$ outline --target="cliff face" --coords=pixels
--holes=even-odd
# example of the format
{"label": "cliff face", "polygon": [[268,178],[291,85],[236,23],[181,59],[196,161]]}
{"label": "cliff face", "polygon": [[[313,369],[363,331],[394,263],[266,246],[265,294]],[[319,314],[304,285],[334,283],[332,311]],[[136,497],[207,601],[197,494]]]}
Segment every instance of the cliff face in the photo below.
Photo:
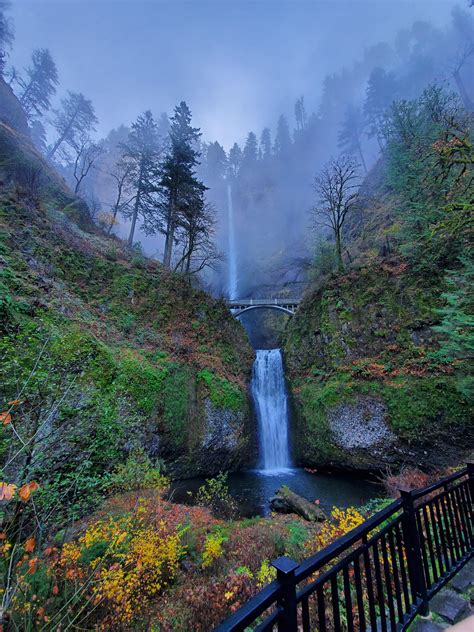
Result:
{"label": "cliff face", "polygon": [[0,120],[3,124],[21,134],[29,137],[29,129],[27,119],[23,110],[11,87],[0,76]]}
{"label": "cliff face", "polygon": [[441,303],[442,278],[426,279],[410,270],[407,264],[395,259],[386,259],[325,282],[320,288],[308,293],[288,327],[285,348],[288,375],[294,398],[294,444],[298,461],[306,465],[358,468],[375,468],[407,464],[431,466],[457,463],[472,449],[473,439],[469,403],[456,388],[454,366],[436,360],[436,338],[432,327],[439,319],[436,309]]}
{"label": "cliff face", "polygon": [[[86,206],[78,200],[28,143],[5,126],[0,126],[0,369],[0,410],[24,388],[16,418],[19,430],[40,440],[41,453],[36,462],[37,476],[46,484],[79,471],[95,490],[105,474],[137,448],[144,450],[152,460],[164,459],[169,472],[179,475],[212,474],[225,469],[235,469],[252,460],[253,441],[249,418],[247,386],[253,354],[242,326],[230,315],[224,303],[190,287],[186,280],[167,271],[158,263],[124,247],[119,240],[101,234],[90,219]],[[15,438],[4,428],[0,437],[0,452],[5,456],[15,450]]]}

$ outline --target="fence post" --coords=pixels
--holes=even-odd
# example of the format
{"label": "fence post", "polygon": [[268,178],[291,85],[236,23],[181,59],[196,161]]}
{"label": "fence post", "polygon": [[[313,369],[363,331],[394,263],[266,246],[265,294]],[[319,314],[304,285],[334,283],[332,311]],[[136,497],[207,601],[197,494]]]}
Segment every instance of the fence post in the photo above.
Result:
{"label": "fence post", "polygon": [[471,498],[471,501],[474,501],[474,461],[471,461],[467,462],[467,469],[469,485]]}
{"label": "fence post", "polygon": [[427,616],[429,612],[427,588],[423,567],[421,548],[421,540],[422,534],[419,534],[417,525],[414,501],[411,490],[400,487],[399,492],[403,502],[403,516],[402,525],[407,552],[407,560],[410,582],[414,590],[415,596],[421,600],[421,605],[418,611],[422,616]]}
{"label": "fence post", "polygon": [[297,632],[297,613],[296,590],[295,571],[299,565],[293,560],[286,556],[283,556],[270,563],[277,571],[277,579],[282,588],[281,595],[278,600],[278,606],[282,607],[283,613],[278,622],[278,632]]}

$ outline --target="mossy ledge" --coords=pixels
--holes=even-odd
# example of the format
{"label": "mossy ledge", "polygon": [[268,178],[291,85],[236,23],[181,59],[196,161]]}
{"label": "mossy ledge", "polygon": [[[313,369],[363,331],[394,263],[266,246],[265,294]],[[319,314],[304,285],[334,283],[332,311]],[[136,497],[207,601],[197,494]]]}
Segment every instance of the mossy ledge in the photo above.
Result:
{"label": "mossy ledge", "polygon": [[472,407],[466,397],[457,388],[457,372],[461,367],[441,361],[437,356],[437,339],[432,327],[438,323],[443,281],[438,278],[425,279],[412,271],[404,260],[394,258],[376,261],[360,269],[329,279],[308,293],[288,327],[284,346],[287,372],[294,403],[293,441],[298,462],[303,465],[363,469],[376,469],[414,465],[428,468],[459,463],[473,444]]}

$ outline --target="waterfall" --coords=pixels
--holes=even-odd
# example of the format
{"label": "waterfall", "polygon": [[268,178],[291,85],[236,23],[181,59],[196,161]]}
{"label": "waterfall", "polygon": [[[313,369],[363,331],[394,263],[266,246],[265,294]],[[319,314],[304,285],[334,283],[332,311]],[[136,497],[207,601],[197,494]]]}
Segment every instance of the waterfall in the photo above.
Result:
{"label": "waterfall", "polygon": [[252,394],[255,404],[259,428],[261,464],[264,470],[275,470],[289,468],[291,464],[289,452],[288,431],[288,407],[286,386],[284,376],[282,356],[280,349],[272,349],[270,350],[257,350],[253,368],[252,385]]}
{"label": "waterfall", "polygon": [[227,183],[228,224],[228,244],[229,250],[228,273],[228,297],[231,301],[237,299],[237,262],[235,240],[235,231],[233,211],[232,190],[231,185]]}

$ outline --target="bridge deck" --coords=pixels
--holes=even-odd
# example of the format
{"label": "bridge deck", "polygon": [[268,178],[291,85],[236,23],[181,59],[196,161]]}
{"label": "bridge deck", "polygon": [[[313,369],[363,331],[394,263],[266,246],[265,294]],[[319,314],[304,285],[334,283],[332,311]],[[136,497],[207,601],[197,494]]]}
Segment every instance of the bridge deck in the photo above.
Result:
{"label": "bridge deck", "polygon": [[273,305],[285,307],[290,306],[298,306],[302,299],[296,298],[275,298],[273,299],[248,299],[228,300],[227,303],[230,308],[243,308],[253,306],[271,306]]}

